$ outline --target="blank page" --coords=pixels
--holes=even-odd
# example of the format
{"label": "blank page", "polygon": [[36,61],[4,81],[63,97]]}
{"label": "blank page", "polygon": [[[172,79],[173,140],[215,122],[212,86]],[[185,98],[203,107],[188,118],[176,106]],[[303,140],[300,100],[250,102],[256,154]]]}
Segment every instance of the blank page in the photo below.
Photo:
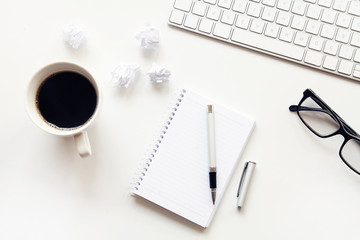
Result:
{"label": "blank page", "polygon": [[[165,127],[150,156],[138,181],[137,186],[133,189],[133,193],[146,199],[183,217],[203,227],[208,226],[223,195],[230,178],[249,137],[255,122],[251,119],[215,103],[193,92],[184,89],[169,118]],[[209,184],[209,171],[207,125],[207,108],[208,104],[213,104],[215,123],[215,134],[217,178],[217,192],[215,205],[213,206]]]}

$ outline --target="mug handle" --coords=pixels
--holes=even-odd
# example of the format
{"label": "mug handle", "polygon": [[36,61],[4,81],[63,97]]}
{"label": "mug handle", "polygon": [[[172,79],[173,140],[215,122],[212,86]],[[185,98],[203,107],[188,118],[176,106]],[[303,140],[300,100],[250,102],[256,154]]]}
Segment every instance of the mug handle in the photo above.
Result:
{"label": "mug handle", "polygon": [[75,135],[74,136],[75,144],[77,148],[78,152],[79,153],[81,157],[86,157],[91,155],[92,154],[91,150],[91,146],[89,140],[88,135],[86,131],[84,131],[79,133]]}

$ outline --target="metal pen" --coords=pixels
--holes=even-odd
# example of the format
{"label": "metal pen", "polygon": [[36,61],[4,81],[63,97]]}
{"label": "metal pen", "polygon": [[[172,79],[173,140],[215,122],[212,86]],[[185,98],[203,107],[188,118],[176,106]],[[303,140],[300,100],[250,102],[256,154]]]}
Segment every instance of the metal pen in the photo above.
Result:
{"label": "metal pen", "polygon": [[248,190],[252,174],[256,165],[256,163],[254,162],[249,162],[251,161],[247,162],[246,163],[243,170],[239,185],[237,195],[237,204],[238,208],[241,208],[243,205],[245,200],[246,194]]}
{"label": "metal pen", "polygon": [[214,112],[213,105],[208,105],[208,118],[207,116],[208,122],[208,143],[209,163],[209,175],[210,185],[212,200],[213,204],[215,204],[216,194],[216,161],[215,140],[215,129]]}

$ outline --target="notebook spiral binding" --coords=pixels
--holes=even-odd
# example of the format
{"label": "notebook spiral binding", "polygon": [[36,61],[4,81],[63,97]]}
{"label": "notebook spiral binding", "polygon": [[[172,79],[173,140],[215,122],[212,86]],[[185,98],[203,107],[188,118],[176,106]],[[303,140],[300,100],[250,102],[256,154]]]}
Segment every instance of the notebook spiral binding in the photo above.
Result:
{"label": "notebook spiral binding", "polygon": [[161,144],[162,140],[163,140],[168,129],[177,111],[180,106],[183,99],[186,93],[186,89],[182,89],[180,93],[175,101],[175,105],[173,106],[169,116],[168,116],[166,121],[165,123],[161,128],[160,134],[156,140],[155,143],[150,150],[150,154],[146,156],[143,162],[141,167],[139,168],[134,180],[133,181],[130,191],[132,193],[138,190],[141,183],[146,175],[146,173],[151,165],[151,164],[156,153]]}

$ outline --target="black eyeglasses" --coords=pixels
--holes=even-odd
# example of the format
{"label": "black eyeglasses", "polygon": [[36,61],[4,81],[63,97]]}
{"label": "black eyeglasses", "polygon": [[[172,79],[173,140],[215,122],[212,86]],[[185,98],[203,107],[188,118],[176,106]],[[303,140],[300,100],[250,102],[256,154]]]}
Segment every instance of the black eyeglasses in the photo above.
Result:
{"label": "black eyeglasses", "polygon": [[339,134],[345,138],[340,148],[339,155],[345,164],[356,173],[360,175],[360,136],[335,112],[310,89],[304,90],[303,96],[298,105],[291,105],[288,109],[292,112],[296,112],[301,120],[313,133],[322,138],[327,138]]}

